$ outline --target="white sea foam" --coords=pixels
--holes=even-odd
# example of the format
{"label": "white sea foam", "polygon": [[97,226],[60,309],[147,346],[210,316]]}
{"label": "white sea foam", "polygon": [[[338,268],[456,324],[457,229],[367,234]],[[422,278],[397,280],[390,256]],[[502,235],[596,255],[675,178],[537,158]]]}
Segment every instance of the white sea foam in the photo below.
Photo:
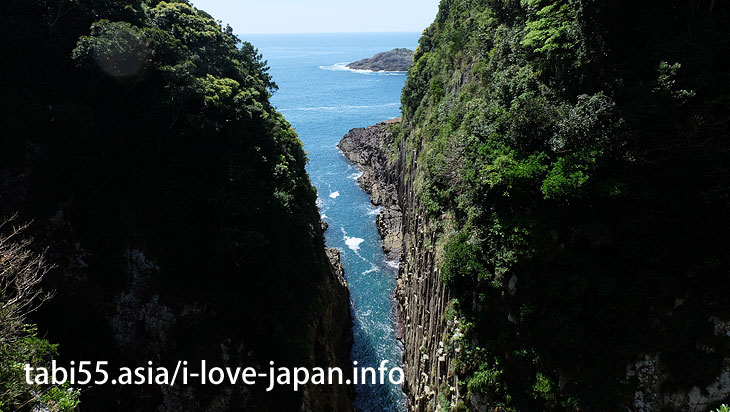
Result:
{"label": "white sea foam", "polygon": [[348,71],[356,73],[374,75],[399,75],[401,76],[406,75],[407,72],[403,71],[377,71],[356,69],[352,69],[346,66],[352,62],[345,62],[343,63],[337,63],[333,65],[325,66],[319,66],[319,68],[323,70],[334,71]]}
{"label": "white sea foam", "polygon": [[368,206],[367,216],[375,216],[379,214],[383,209],[382,207],[374,207]]}
{"label": "white sea foam", "polygon": [[348,247],[352,250],[356,252],[360,249],[360,245],[365,241],[361,238],[345,236],[345,242]]}
{"label": "white sea foam", "polygon": [[363,173],[364,172],[360,171],[356,173],[354,173],[348,176],[349,179],[356,180],[360,178],[363,174]]}
{"label": "white sea foam", "polygon": [[351,237],[347,235],[347,231],[341,226],[341,231],[346,244],[355,254],[357,256],[363,261],[373,266],[373,264],[359,253],[360,245],[365,241],[361,238]]}
{"label": "white sea foam", "polygon": [[335,106],[321,106],[319,107],[310,107],[288,108],[278,110],[281,112],[298,111],[331,111],[336,110],[339,108]]}
{"label": "white sea foam", "polygon": [[279,109],[280,112],[287,112],[298,111],[311,112],[334,111],[339,112],[349,110],[358,110],[380,108],[400,106],[400,103],[384,103],[386,104],[368,105],[352,105],[330,106],[306,107],[289,108]]}
{"label": "white sea foam", "polygon": [[379,269],[376,265],[371,263],[371,265],[369,269],[361,273],[364,275],[367,275],[371,273],[381,272],[380,271],[380,267]]}
{"label": "white sea foam", "polygon": [[324,219],[328,218],[329,217],[325,214],[321,214],[321,217],[319,218]]}
{"label": "white sea foam", "polygon": [[335,199],[340,196],[340,193],[337,191],[330,193],[329,197],[333,199]]}
{"label": "white sea foam", "polygon": [[385,263],[389,266],[393,268],[398,269],[399,267],[399,261],[397,260],[385,260]]}
{"label": "white sea foam", "polygon": [[385,104],[371,105],[346,105],[340,106],[337,108],[344,109],[367,109],[385,107],[393,107],[398,106],[401,104],[399,103],[383,103]]}

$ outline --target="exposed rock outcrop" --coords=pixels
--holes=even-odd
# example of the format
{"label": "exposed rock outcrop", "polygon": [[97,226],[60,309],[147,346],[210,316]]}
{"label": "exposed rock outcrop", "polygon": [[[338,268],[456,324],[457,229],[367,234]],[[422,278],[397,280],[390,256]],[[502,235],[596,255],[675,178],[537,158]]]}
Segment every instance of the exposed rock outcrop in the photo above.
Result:
{"label": "exposed rock outcrop", "polygon": [[347,65],[348,68],[358,70],[381,71],[406,71],[413,63],[414,51],[403,48],[399,48],[387,52],[379,53],[372,57],[360,60]]}
{"label": "exposed rock outcrop", "polygon": [[382,208],[376,219],[377,228],[384,242],[384,249],[390,259],[395,259],[399,258],[402,241],[402,212],[397,200],[397,189],[398,169],[394,159],[390,159],[386,150],[387,144],[393,140],[393,133],[390,127],[398,123],[401,119],[395,119],[366,128],[353,129],[339,142],[338,147],[349,161],[356,165],[363,172],[357,181],[370,196],[373,204]]}
{"label": "exposed rock outcrop", "polygon": [[444,315],[451,297],[449,290],[442,282],[436,261],[437,251],[436,245],[437,235],[436,223],[427,214],[415,189],[416,179],[420,171],[417,160],[421,147],[414,148],[409,155],[406,145],[398,145],[398,201],[404,211],[402,224],[403,240],[401,263],[396,292],[404,330],[404,368],[406,376],[405,391],[409,399],[411,410],[422,412],[440,409],[438,392],[444,388],[458,395],[458,378],[455,374],[452,365],[453,358],[446,356],[443,338],[446,333],[453,334],[458,333],[458,322],[445,322]]}
{"label": "exposed rock outcrop", "polygon": [[452,334],[458,334],[458,321],[444,322],[444,314],[451,295],[441,280],[435,260],[436,253],[434,245],[436,232],[414,191],[414,174],[404,173],[410,169],[417,169],[416,153],[409,157],[405,147],[400,147],[396,153],[389,152],[394,136],[393,125],[399,124],[400,118],[366,128],[351,130],[338,145],[347,158],[361,169],[363,174],[358,180],[363,189],[370,194],[373,203],[384,207],[377,219],[378,228],[384,240],[384,248],[388,254],[395,257],[400,252],[399,274],[395,293],[401,318],[401,333],[404,346],[404,370],[406,377],[404,388],[409,400],[409,408],[414,411],[427,411],[436,410],[439,389],[445,384],[458,393],[458,377],[454,374],[450,359],[445,353],[442,337],[447,330]]}

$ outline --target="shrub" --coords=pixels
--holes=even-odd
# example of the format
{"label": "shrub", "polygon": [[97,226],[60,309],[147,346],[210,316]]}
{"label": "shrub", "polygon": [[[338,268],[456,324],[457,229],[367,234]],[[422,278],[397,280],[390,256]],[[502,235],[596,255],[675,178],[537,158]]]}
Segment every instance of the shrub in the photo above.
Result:
{"label": "shrub", "polygon": [[78,404],[79,391],[71,389],[67,386],[50,386],[30,385],[25,382],[24,364],[29,364],[35,367],[46,365],[57,355],[57,346],[37,336],[36,326],[24,324],[27,315],[52,296],[40,289],[40,282],[50,268],[45,262],[44,255],[32,252],[30,248],[31,239],[22,237],[27,225],[13,226],[14,218],[10,218],[0,225],[0,231],[6,231],[10,234],[0,234],[0,412],[23,411],[40,408],[55,412],[63,412],[72,411]]}

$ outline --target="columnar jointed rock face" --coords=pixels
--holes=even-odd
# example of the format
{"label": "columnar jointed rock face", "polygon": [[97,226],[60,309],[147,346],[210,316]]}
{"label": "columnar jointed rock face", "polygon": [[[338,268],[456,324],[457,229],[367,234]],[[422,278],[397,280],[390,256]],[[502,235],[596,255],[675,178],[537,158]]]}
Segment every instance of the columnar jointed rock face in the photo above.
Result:
{"label": "columnar jointed rock face", "polygon": [[443,336],[448,331],[454,331],[456,325],[444,322],[444,316],[450,297],[448,289],[441,281],[436,258],[437,252],[435,246],[436,237],[435,222],[429,218],[415,190],[415,178],[418,174],[417,153],[421,148],[410,149],[414,153],[408,154],[408,148],[403,145],[399,147],[399,169],[401,173],[399,177],[398,198],[403,210],[408,211],[403,216],[403,249],[396,293],[403,324],[404,356],[404,368],[406,372],[406,392],[409,398],[411,410],[421,412],[440,410],[438,392],[445,390],[457,392],[458,377],[453,373],[452,359],[444,355]]}
{"label": "columnar jointed rock face", "polygon": [[401,259],[396,292],[400,317],[402,339],[406,349],[404,353],[405,389],[411,409],[415,411],[425,411],[434,410],[439,389],[445,384],[456,390],[458,379],[451,369],[451,360],[443,354],[442,336],[447,329],[452,332],[457,329],[458,324],[442,322],[449,298],[449,292],[440,280],[437,266],[434,262],[435,254],[434,244],[435,232],[414,191],[414,174],[404,173],[410,169],[418,170],[416,161],[406,164],[406,159],[416,159],[415,155],[409,156],[405,147],[400,147],[398,152],[392,152],[387,148],[394,147],[395,127],[399,126],[400,118],[365,128],[353,129],[342,139],[338,146],[349,160],[360,168],[363,174],[358,180],[363,189],[370,195],[373,203],[384,208],[377,217],[378,229],[384,240],[384,250],[392,257]]}

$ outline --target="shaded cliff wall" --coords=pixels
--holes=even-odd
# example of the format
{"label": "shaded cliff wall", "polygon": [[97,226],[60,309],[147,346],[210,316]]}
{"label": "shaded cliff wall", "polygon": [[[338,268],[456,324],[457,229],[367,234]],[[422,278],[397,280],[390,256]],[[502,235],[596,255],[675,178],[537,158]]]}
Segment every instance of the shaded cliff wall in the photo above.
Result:
{"label": "shaded cliff wall", "polygon": [[397,294],[402,315],[408,394],[412,410],[559,411],[566,410],[705,411],[730,398],[730,351],[727,292],[716,288],[728,274],[728,156],[728,62],[714,57],[728,53],[728,6],[713,2],[682,2],[521,2],[444,0],[435,23],[424,32],[403,93],[403,123],[352,131],[345,139],[364,142],[350,159],[395,189],[402,216],[402,253]]}
{"label": "shaded cliff wall", "polygon": [[[384,239],[395,238],[393,231],[401,229],[402,246],[396,296],[401,319],[401,338],[405,346],[404,361],[406,380],[404,387],[409,400],[409,409],[415,411],[429,411],[461,407],[476,411],[491,410],[492,400],[487,395],[469,391],[463,374],[458,369],[464,362],[458,359],[465,349],[464,336],[464,321],[460,318],[448,287],[442,281],[438,263],[444,247],[438,240],[443,227],[441,222],[430,218],[414,188],[419,171],[416,159],[420,148],[406,149],[406,145],[395,146],[395,141],[400,125],[399,120],[364,128],[351,130],[338,145],[347,158],[361,169],[360,185],[372,196],[373,204],[384,207],[379,216],[379,232]],[[679,410],[706,411],[708,406],[727,400],[730,388],[730,376],[727,359],[716,364],[720,370],[703,390],[698,385],[684,391],[667,389],[665,382],[672,380],[672,372],[662,363],[660,354],[646,354],[624,365],[626,377],[621,383],[629,386],[633,401],[626,401],[634,411],[657,411],[667,407]],[[718,337],[730,336],[730,323],[713,316],[709,319],[713,327],[712,334]],[[515,293],[517,288],[511,281],[507,288],[508,293]],[[396,216],[400,219],[383,219],[383,215]],[[397,147],[397,158],[393,150]]]}
{"label": "shaded cliff wall", "polygon": [[[12,1],[6,2],[0,21],[4,63],[0,69],[0,124],[0,215],[19,213],[21,221],[34,221],[30,229],[38,245],[48,246],[48,261],[58,267],[45,277],[45,287],[58,293],[34,318],[42,335],[60,345],[61,361],[110,361],[110,368],[146,366],[148,361],[171,368],[179,360],[191,361],[191,373],[202,359],[212,366],[268,367],[271,360],[279,366],[339,366],[350,370],[351,325],[347,290],[339,270],[334,269],[325,252],[315,192],[305,170],[306,156],[293,129],[268,101],[276,87],[255,47],[239,39],[209,15],[185,1]],[[351,389],[345,386],[311,387],[297,393],[283,387],[267,394],[263,385],[239,386],[96,386],[82,391],[83,411],[310,411],[351,410]]]}

